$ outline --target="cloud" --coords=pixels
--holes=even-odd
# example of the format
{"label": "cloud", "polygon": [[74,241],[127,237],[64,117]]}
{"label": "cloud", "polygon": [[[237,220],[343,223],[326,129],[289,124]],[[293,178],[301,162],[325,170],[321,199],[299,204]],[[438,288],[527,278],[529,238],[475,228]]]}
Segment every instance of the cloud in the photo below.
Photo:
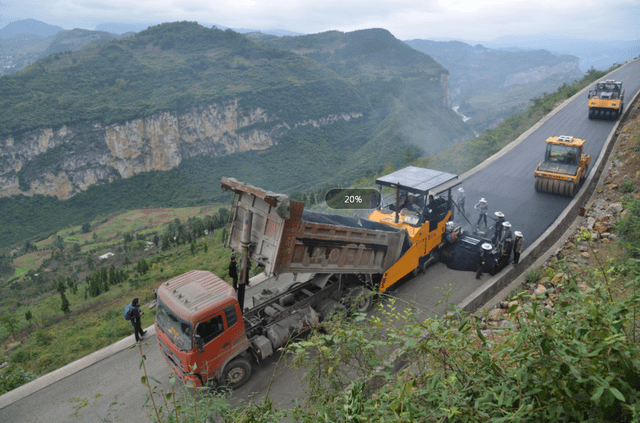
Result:
{"label": "cloud", "polygon": [[[601,1],[589,0],[449,0],[328,0],[320,2],[316,0],[285,0],[276,2],[259,0],[142,0],[135,2],[116,0],[31,0],[27,3],[13,0],[0,3],[0,16],[7,16],[9,20],[32,18],[69,28],[77,27],[91,29],[102,22],[134,23],[143,22],[163,22],[185,20],[216,24],[229,27],[262,29],[281,28],[304,33],[315,33],[334,29],[344,31],[376,27],[386,28],[400,39],[428,38],[449,38],[487,41],[506,36],[541,35],[595,39],[640,39],[640,4],[635,0],[609,0],[605,9]],[[614,11],[615,19],[604,16],[604,9]]]}

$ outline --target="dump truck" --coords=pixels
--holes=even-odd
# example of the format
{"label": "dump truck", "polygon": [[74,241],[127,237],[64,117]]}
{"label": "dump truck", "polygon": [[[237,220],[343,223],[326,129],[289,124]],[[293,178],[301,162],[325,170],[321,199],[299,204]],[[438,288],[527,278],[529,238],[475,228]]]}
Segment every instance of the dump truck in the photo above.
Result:
{"label": "dump truck", "polygon": [[547,146],[545,154],[545,160],[539,164],[534,173],[535,183],[535,190],[545,192],[573,197],[577,191],[579,183],[586,178],[590,162],[591,156],[583,153],[583,148],[585,143],[584,139],[577,138],[570,136],[551,136],[546,141]]}
{"label": "dump truck", "polygon": [[611,79],[596,83],[593,89],[588,92],[588,106],[589,110],[588,115],[589,119],[595,119],[616,120],[622,112],[624,107],[624,90],[622,86],[622,82]]}
{"label": "dump truck", "polygon": [[[350,308],[360,312],[367,312],[372,305],[373,293],[387,290],[420,265],[425,265],[445,243],[445,231],[451,231],[451,188],[458,183],[456,175],[416,168],[379,181],[395,188],[397,202],[380,207],[379,221],[304,211],[304,203],[291,200],[285,195],[273,193],[230,178],[221,179],[222,189],[234,191],[233,216],[227,244],[232,250],[243,253],[242,273],[237,294],[229,284],[211,272],[193,270],[163,283],[157,290],[156,328],[159,348],[165,360],[184,383],[214,387],[224,384],[234,390],[250,378],[252,361],[260,362],[270,356],[290,340],[324,319]],[[256,261],[272,281],[287,280],[246,300],[244,278],[248,258]],[[424,207],[402,213],[400,206],[402,193],[425,197]],[[436,193],[448,192],[448,198],[427,198],[427,192]],[[285,275],[307,275],[298,280]],[[390,224],[384,223],[390,216],[395,216]]]}

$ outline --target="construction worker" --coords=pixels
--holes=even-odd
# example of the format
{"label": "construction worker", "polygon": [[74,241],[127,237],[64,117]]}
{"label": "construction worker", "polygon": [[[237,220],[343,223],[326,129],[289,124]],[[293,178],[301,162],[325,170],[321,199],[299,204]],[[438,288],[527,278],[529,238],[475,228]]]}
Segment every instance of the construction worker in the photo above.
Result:
{"label": "construction worker", "polygon": [[444,238],[446,242],[450,244],[454,242],[457,238],[457,233],[453,230],[454,228],[454,222],[450,221],[447,221],[445,225],[445,234]]}
{"label": "construction worker", "polygon": [[489,259],[488,255],[492,248],[491,244],[487,243],[483,243],[480,252],[478,262],[478,267],[476,275],[476,279],[480,279],[482,273],[488,271],[488,263]]}
{"label": "construction worker", "polygon": [[511,230],[512,225],[508,222],[503,222],[502,225],[503,229],[503,233],[499,242],[503,242],[507,241],[512,242],[513,240],[513,234]]}
{"label": "construction worker", "polygon": [[505,220],[505,217],[503,213],[499,211],[496,211],[495,214],[496,218],[491,217],[491,219],[495,220],[496,222],[494,235],[492,239],[492,244],[496,246],[498,242],[499,243],[502,238],[503,224]]}
{"label": "construction worker", "polygon": [[477,228],[479,228],[480,223],[483,219],[484,221],[484,227],[487,228],[487,215],[488,207],[485,198],[481,198],[479,202],[479,203],[474,206],[474,209],[478,210],[479,214],[479,216],[477,224]]}
{"label": "construction worker", "polygon": [[513,264],[516,265],[520,262],[519,261],[520,255],[524,249],[524,240],[522,232],[518,231],[515,231],[515,237],[513,250],[514,254],[514,259]]}
{"label": "construction worker", "polygon": [[464,216],[466,214],[465,207],[465,201],[466,199],[464,190],[461,186],[458,190],[457,200],[457,204],[459,209]]}
{"label": "construction worker", "polygon": [[511,254],[513,247],[513,235],[511,231],[511,227],[512,225],[508,222],[504,222],[502,225],[504,229],[502,236],[499,242],[499,245],[501,249],[500,266],[502,268],[508,264]]}

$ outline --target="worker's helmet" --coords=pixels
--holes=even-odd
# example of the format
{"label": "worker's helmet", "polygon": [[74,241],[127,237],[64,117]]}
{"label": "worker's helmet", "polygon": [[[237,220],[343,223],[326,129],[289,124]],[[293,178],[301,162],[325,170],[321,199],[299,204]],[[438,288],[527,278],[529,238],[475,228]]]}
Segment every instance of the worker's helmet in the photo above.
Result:
{"label": "worker's helmet", "polygon": [[482,249],[485,251],[491,251],[492,247],[493,246],[489,243],[483,243],[482,245]]}
{"label": "worker's helmet", "polygon": [[504,217],[504,214],[502,212],[498,211],[496,211],[495,214],[497,217],[502,218]]}
{"label": "worker's helmet", "polygon": [[464,190],[461,186],[458,190],[460,192],[464,192]]}
{"label": "worker's helmet", "polygon": [[481,198],[480,201],[480,203],[486,203],[486,202],[485,198]]}
{"label": "worker's helmet", "polygon": [[448,232],[452,232],[454,227],[454,222],[450,221],[447,221],[445,225],[445,230]]}
{"label": "worker's helmet", "polygon": [[515,231],[514,233],[516,237],[523,237],[523,235],[521,231]]}
{"label": "worker's helmet", "polygon": [[508,222],[503,222],[503,225],[502,223],[503,227],[505,227],[510,228],[512,225],[507,221]]}

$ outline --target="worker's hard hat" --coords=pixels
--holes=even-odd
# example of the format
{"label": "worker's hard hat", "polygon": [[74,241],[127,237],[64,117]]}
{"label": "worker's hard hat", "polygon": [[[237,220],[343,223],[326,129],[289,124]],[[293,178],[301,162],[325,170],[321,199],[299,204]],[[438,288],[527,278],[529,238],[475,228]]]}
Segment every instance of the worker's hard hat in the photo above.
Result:
{"label": "worker's hard hat", "polygon": [[464,192],[464,190],[461,186],[458,190],[460,192]]}
{"label": "worker's hard hat", "polygon": [[490,251],[492,249],[492,245],[489,243],[483,243],[482,245],[482,249],[486,251]]}
{"label": "worker's hard hat", "polygon": [[508,222],[503,222],[503,225],[502,223],[503,227],[505,227],[510,228],[512,225],[507,221]]}
{"label": "worker's hard hat", "polygon": [[523,236],[522,232],[518,231],[515,231],[514,233],[516,237],[523,237]]}
{"label": "worker's hard hat", "polygon": [[451,221],[447,221],[445,225],[445,230],[448,232],[452,231],[454,227],[454,222]]}
{"label": "worker's hard hat", "polygon": [[486,200],[483,198],[481,198],[480,201],[482,203],[486,203]]}
{"label": "worker's hard hat", "polygon": [[495,215],[500,218],[504,217],[504,214],[502,212],[498,211],[494,213],[496,214]]}

